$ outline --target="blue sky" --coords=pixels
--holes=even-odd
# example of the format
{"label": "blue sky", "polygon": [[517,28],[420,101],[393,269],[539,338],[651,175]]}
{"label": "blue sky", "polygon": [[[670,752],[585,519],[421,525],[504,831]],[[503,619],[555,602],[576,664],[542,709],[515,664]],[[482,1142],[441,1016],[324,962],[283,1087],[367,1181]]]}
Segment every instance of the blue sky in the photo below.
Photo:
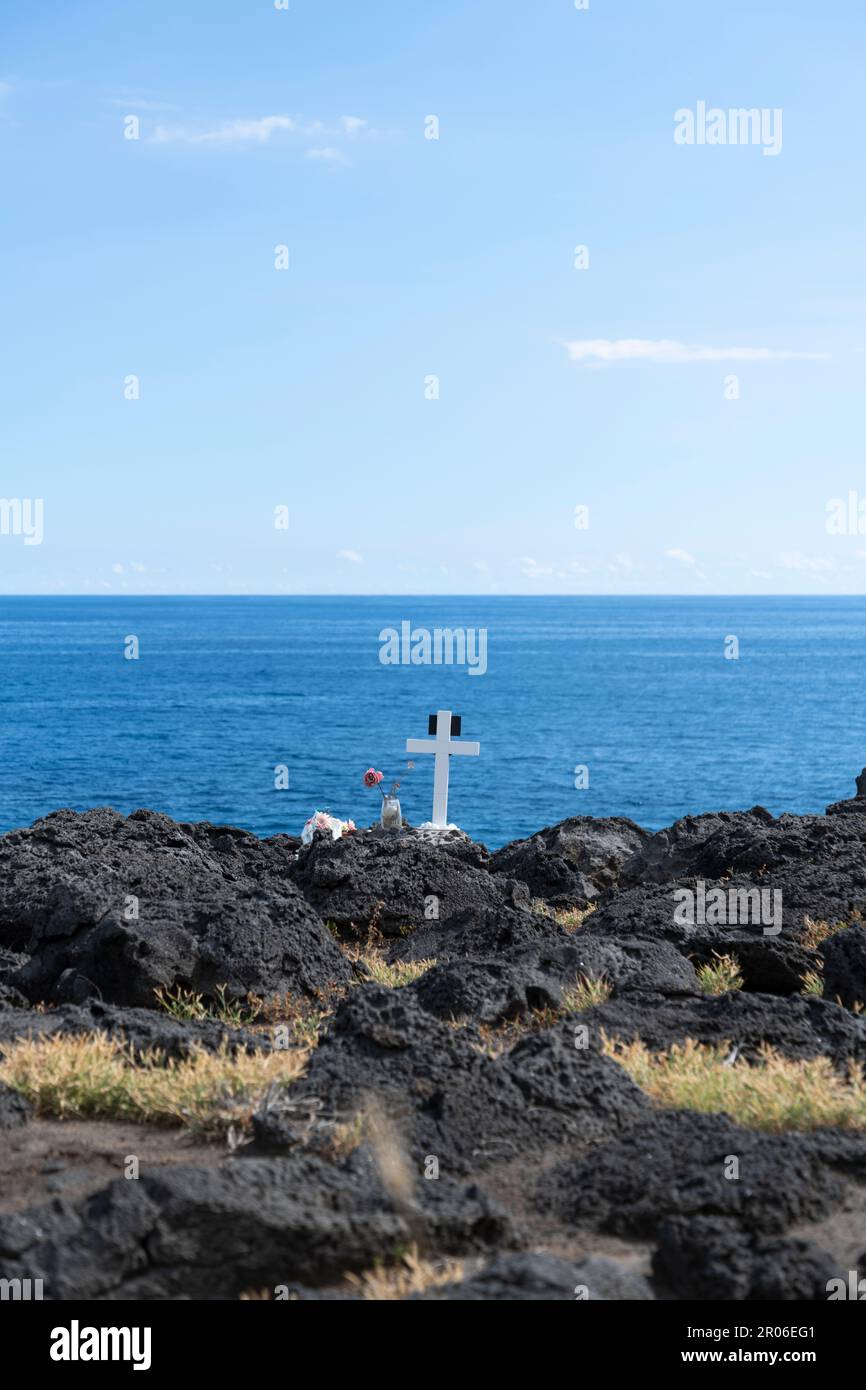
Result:
{"label": "blue sky", "polygon": [[[369,0],[293,0],[287,12],[267,0],[151,0],[146,6],[69,0],[60,6],[4,5],[0,17],[0,172],[3,182],[0,497],[44,500],[43,544],[0,534],[0,590],[7,593],[860,593],[866,582],[866,534],[827,534],[827,502],[866,492],[864,461],[864,184],[866,11],[860,0],[732,0],[721,8],[686,0],[524,0]],[[708,107],[782,110],[782,147],[677,145],[674,112]],[[289,247],[289,270],[275,269],[275,246]],[[576,245],[589,247],[589,269],[574,268]],[[425,399],[425,377],[439,377],[439,399]],[[140,400],[124,399],[129,376],[140,379]],[[139,118],[139,140],[124,138],[127,116]],[[289,508],[288,530],[273,526],[276,506]],[[439,140],[424,138],[429,115],[439,118]],[[575,506],[588,507],[589,526],[576,529]],[[738,377],[739,398],[725,398],[728,376]]]}

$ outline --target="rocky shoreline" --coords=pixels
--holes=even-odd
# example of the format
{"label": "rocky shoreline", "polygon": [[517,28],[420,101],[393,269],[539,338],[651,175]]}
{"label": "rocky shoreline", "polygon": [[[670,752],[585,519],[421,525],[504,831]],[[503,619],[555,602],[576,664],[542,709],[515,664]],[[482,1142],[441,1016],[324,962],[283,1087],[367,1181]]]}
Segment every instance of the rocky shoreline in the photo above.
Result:
{"label": "rocky shoreline", "polygon": [[[764,809],[688,817],[653,835],[626,819],[573,818],[493,853],[459,835],[358,831],[341,839],[260,838],[233,827],[177,823],[157,812],[59,811],[0,839],[0,1279],[41,1280],[48,1299],[418,1298],[423,1299],[826,1299],[833,1280],[866,1275],[866,1114],[862,1095],[866,1034],[866,799],[856,797],[815,816],[773,816]],[[181,1105],[174,1126],[93,1095],[69,1060],[73,1044],[94,1037],[124,1053],[127,1070],[157,1062],[166,1076],[198,1056],[225,1067],[297,1058],[292,1078],[270,1082],[217,1133],[192,1127]],[[773,1110],[771,1047],[781,1088],[799,1066],[841,1096],[838,1116],[804,1110],[773,1123],[709,1105],[701,1094],[662,1098],[643,1080],[656,1060],[688,1047],[717,1052],[706,1085],[761,1079]]]}

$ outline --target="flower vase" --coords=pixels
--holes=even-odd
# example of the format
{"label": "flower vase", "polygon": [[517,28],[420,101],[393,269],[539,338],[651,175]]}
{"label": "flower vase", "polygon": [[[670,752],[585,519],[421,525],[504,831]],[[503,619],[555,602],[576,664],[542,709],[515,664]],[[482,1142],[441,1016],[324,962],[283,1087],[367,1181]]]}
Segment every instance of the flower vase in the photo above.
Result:
{"label": "flower vase", "polygon": [[402,813],[399,799],[395,796],[385,795],[383,799],[381,817],[381,827],[386,830],[400,830],[402,826]]}

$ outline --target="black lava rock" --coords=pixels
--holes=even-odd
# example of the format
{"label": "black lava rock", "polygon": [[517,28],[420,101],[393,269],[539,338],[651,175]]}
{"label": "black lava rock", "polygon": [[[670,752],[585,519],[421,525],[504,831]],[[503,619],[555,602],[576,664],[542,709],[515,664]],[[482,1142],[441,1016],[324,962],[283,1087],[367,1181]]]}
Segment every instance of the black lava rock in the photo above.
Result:
{"label": "black lava rock", "polygon": [[207,825],[182,825],[154,812],[138,811],[126,818],[106,808],[81,814],[64,810],[0,838],[0,943],[29,952],[30,960],[12,976],[12,983],[32,1000],[80,1003],[95,998],[130,1006],[153,1006],[155,988],[181,986],[210,995],[224,985],[230,997],[290,993],[312,995],[353,978],[352,970],[322,922],[287,876],[295,854],[279,838],[263,842],[247,832]]}
{"label": "black lava rock", "polygon": [[173,1166],[131,1182],[119,1178],[80,1202],[59,1200],[27,1211],[0,1216],[0,1279],[43,1279],[46,1299],[236,1299],[246,1290],[274,1290],[295,1280],[314,1285],[342,1279],[347,1272],[394,1260],[411,1241],[419,1239],[448,1254],[474,1254],[514,1244],[514,1229],[502,1208],[477,1187],[464,1187],[446,1180],[419,1183],[410,1206],[398,1211],[370,1161],[354,1158],[339,1167],[308,1155],[228,1163],[220,1169]]}
{"label": "black lava rock", "polygon": [[236,1029],[214,1021],[180,1020],[155,1009],[124,1008],[92,1001],[83,1006],[65,1005],[45,1011],[14,1009],[0,1011],[0,1054],[17,1039],[104,1033],[127,1045],[135,1053],[161,1051],[167,1059],[183,1059],[195,1051],[217,1052],[225,1049],[228,1053],[266,1051],[272,1047],[272,1036],[267,1030]]}
{"label": "black lava rock", "polygon": [[649,834],[627,818],[595,818],[582,816],[568,819],[538,832],[529,838],[511,842],[493,855],[492,864],[493,870],[526,883],[532,895],[555,907],[585,907],[599,896],[616,886],[622,864],[633,858]]}
{"label": "black lava rock", "polygon": [[866,1061],[866,1018],[856,1016],[835,1004],[808,994],[782,997],[736,991],[713,997],[676,998],[659,995],[629,995],[615,998],[580,1016],[593,1029],[626,1042],[639,1039],[654,1050],[663,1050],[692,1038],[705,1045],[731,1045],[744,1060],[754,1060],[762,1043],[769,1045],[782,1055],[795,1060],[829,1056],[843,1069],[851,1061]]}
{"label": "black lava rock", "polygon": [[363,984],[349,993],[311,1059],[306,1075],[291,1087],[292,1101],[318,1099],[323,1119],[351,1121],[367,1096],[378,1097],[402,1134],[402,1148],[412,1171],[421,1172],[428,1157],[436,1157],[441,1172],[461,1175],[482,1169],[498,1159],[542,1154],[548,1146],[576,1137],[609,1135],[635,1120],[647,1106],[646,1098],[619,1067],[596,1051],[576,1048],[572,1030],[554,1030],[526,1040],[506,1056],[496,1059],[483,1055],[469,1038],[423,1011],[409,989],[394,990]]}
{"label": "black lava rock", "polygon": [[385,935],[396,936],[431,919],[442,921],[466,909],[479,910],[510,906],[529,906],[528,888],[489,871],[489,856],[484,847],[467,840],[435,842],[410,832],[388,836],[369,832],[358,832],[339,840],[321,839],[301,849],[291,870],[292,878],[317,913],[343,931],[374,926]]}
{"label": "black lava rock", "polygon": [[820,949],[823,960],[824,991],[827,998],[839,1000],[846,1008],[853,1009],[857,1004],[866,1006],[866,926],[859,924],[842,929],[826,940]]}
{"label": "black lava rock", "polygon": [[832,1257],[807,1240],[747,1234],[722,1218],[689,1218],[674,1218],[663,1223],[659,1233],[660,1244],[653,1257],[653,1273],[677,1298],[715,1301],[826,1301],[828,1281],[838,1273]]}
{"label": "black lava rock", "polygon": [[28,1101],[19,1092],[0,1082],[0,1130],[9,1130],[18,1128],[26,1124],[32,1113],[32,1108]]}
{"label": "black lava rock", "polygon": [[682,1111],[661,1111],[633,1125],[620,1137],[589,1147],[584,1153],[554,1166],[537,1181],[535,1200],[540,1211],[552,1212],[578,1226],[625,1236],[654,1236],[663,1221],[676,1216],[686,1219],[707,1216],[725,1218],[743,1232],[782,1235],[794,1222],[814,1221],[844,1207],[854,1192],[846,1175],[862,1173],[866,1157],[866,1135],[824,1131],[807,1134],[771,1134],[743,1129],[725,1116]]}

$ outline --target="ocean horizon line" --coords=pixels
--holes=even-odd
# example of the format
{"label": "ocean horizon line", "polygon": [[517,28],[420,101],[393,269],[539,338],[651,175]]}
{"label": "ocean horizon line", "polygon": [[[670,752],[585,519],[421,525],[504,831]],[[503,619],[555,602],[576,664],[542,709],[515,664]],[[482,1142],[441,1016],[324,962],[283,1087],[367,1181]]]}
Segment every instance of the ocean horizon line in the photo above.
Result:
{"label": "ocean horizon line", "polygon": [[364,600],[397,599],[403,600],[460,599],[499,601],[581,600],[636,601],[678,600],[689,602],[758,600],[809,601],[866,600],[866,593],[731,593],[689,594],[673,593],[567,594],[544,591],[532,594],[512,593],[454,592],[290,593],[209,593],[205,592],[139,593],[106,591],[101,593],[4,594],[0,592],[0,599],[40,599],[48,602],[77,599],[104,600],[109,599],[179,599],[222,599],[258,601],[264,599],[293,600]]}

